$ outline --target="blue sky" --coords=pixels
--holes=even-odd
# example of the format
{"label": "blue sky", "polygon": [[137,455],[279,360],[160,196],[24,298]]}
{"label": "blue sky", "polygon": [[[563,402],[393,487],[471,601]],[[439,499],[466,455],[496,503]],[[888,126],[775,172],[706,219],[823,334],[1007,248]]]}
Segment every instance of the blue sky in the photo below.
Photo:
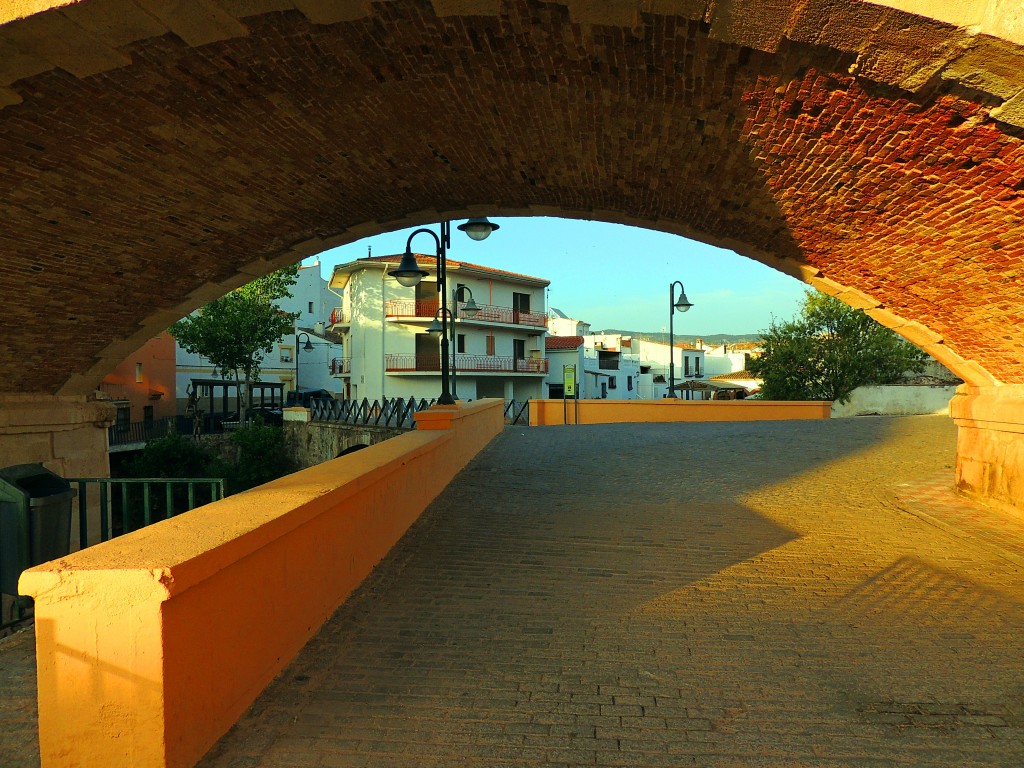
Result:
{"label": "blue sky", "polygon": [[[483,242],[474,242],[453,227],[449,258],[550,279],[549,304],[571,317],[590,323],[593,329],[618,328],[654,333],[668,328],[669,283],[681,280],[694,307],[686,314],[675,314],[675,334],[689,336],[719,333],[756,333],[769,326],[773,316],[785,320],[796,314],[805,286],[795,279],[738,254],[673,235],[623,225],[543,217],[524,218],[491,218],[502,227]],[[364,257],[370,245],[374,256],[403,253],[410,229],[372,237],[323,253],[320,257],[325,279],[335,265]],[[429,235],[419,235],[413,242],[413,251],[433,253],[434,244]]]}

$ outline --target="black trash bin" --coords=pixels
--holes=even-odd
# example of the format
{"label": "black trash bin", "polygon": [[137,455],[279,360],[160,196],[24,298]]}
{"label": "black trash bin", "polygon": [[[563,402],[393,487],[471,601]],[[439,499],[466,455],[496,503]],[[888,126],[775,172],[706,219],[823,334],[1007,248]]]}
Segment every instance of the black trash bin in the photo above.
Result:
{"label": "black trash bin", "polygon": [[77,494],[68,481],[39,464],[23,464],[0,469],[0,592],[11,595],[17,595],[17,583],[21,572],[29,567],[67,555],[70,551],[72,500]]}

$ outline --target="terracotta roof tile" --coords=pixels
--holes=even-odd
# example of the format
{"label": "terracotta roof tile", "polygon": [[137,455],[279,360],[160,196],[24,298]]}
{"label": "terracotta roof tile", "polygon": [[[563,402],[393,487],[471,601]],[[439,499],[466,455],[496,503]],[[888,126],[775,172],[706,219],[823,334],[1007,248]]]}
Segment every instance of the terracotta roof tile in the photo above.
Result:
{"label": "terracotta roof tile", "polygon": [[755,380],[756,377],[748,371],[743,370],[734,372],[715,375],[710,377],[710,380]]}
{"label": "terracotta roof tile", "polygon": [[[447,268],[452,269],[465,268],[492,274],[524,279],[541,283],[550,284],[546,279],[519,273],[493,268],[453,259],[449,257],[447,261]],[[371,256],[358,259],[356,263],[365,262],[373,262],[398,263],[401,259],[401,254],[380,256]],[[430,255],[415,253],[416,261],[426,269],[436,269],[436,257]]]}
{"label": "terracotta roof tile", "polygon": [[583,344],[584,340],[582,336],[547,336],[545,339],[545,346],[546,350],[556,350],[577,349]]}

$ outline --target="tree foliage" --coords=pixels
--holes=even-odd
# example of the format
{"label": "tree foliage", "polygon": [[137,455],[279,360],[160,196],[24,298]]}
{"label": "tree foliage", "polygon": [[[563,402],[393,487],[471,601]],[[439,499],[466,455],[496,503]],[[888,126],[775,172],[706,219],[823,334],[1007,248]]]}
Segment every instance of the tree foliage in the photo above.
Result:
{"label": "tree foliage", "polygon": [[238,385],[240,411],[244,421],[250,383],[259,380],[262,355],[272,351],[280,338],[294,329],[294,322],[299,314],[283,312],[276,302],[291,295],[290,288],[297,280],[298,266],[289,266],[255,280],[206,305],[195,313],[173,324],[168,330],[181,347],[190,353],[202,355],[222,374],[231,374]]}
{"label": "tree foliage", "polygon": [[862,385],[892,383],[908,372],[922,372],[926,358],[924,353],[875,321],[861,310],[856,310],[831,296],[808,290],[798,318],[788,321],[773,321],[771,327],[762,333],[763,354],[749,363],[748,370],[764,381],[760,397],[772,400],[830,400],[841,403],[848,400],[853,390]]}

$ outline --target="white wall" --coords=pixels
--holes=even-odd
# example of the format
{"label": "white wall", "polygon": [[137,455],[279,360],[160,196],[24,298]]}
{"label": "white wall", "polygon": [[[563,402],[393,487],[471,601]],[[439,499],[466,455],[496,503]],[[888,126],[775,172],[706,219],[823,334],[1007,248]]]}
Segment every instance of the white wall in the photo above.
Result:
{"label": "white wall", "polygon": [[958,388],[954,385],[943,386],[898,385],[875,385],[860,387],[854,390],[849,400],[843,404],[833,404],[831,414],[833,418],[849,417],[863,415],[898,415],[949,414],[948,404]]}
{"label": "white wall", "polygon": [[[423,320],[408,322],[386,319],[385,306],[391,300],[415,301],[417,288],[402,286],[386,274],[386,269],[373,267],[353,270],[346,287],[344,304],[335,297],[334,303],[350,308],[351,323],[345,339],[351,363],[351,397],[374,400],[397,397],[436,398],[441,392],[440,374],[412,373],[408,374],[386,373],[386,356],[390,354],[415,355],[418,336],[424,335],[427,325]],[[455,323],[454,336],[449,345],[449,354],[456,351],[458,334],[466,337],[465,351],[459,354],[470,356],[486,356],[489,335],[493,334],[495,356],[513,357],[515,339],[522,339],[527,353],[544,350],[542,327],[536,333],[474,321],[471,317],[460,314]],[[492,396],[520,399],[541,397],[544,393],[543,376],[514,376],[473,372],[459,373],[457,368],[455,388],[459,399],[466,400]],[[468,288],[476,304],[512,307],[512,292],[530,294],[530,312],[544,316],[544,288],[501,283],[449,268],[448,276],[450,291],[448,306],[452,308],[454,291],[460,283]],[[430,300],[439,300],[432,273],[419,290]],[[431,343],[439,347],[439,337],[432,337]]]}

